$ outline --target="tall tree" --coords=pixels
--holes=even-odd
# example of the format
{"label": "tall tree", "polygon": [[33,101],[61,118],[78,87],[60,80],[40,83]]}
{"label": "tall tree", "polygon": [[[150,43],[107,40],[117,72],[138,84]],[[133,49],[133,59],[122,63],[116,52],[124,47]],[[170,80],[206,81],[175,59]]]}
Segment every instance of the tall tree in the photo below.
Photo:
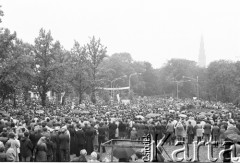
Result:
{"label": "tall tree", "polygon": [[61,64],[60,65],[57,59],[56,61],[56,51],[60,48],[59,43],[60,42],[53,43],[53,39],[50,31],[46,32],[44,29],[40,29],[39,35],[35,40],[34,50],[35,56],[34,60],[35,64],[34,71],[35,73],[34,78],[34,82],[36,87],[36,91],[38,92],[40,96],[42,101],[42,105],[45,106],[46,104],[47,97],[46,93],[53,88],[54,82],[52,81],[56,81],[55,79],[56,71],[58,71]]}
{"label": "tall tree", "polygon": [[208,86],[212,93],[213,94],[211,95],[216,97],[216,100],[220,100],[224,102],[228,102],[232,100],[233,92],[235,88],[234,87],[235,75],[234,73],[235,67],[233,62],[224,60],[218,60],[220,61],[215,61],[211,63],[210,64],[208,67],[208,72],[209,86]]}
{"label": "tall tree", "polygon": [[[13,61],[14,49],[14,42],[16,38],[16,33],[11,34],[10,31],[11,30],[5,29],[4,28],[3,33],[0,33],[0,68],[1,66],[0,73],[0,96],[2,97],[2,101],[3,103],[5,98],[10,98],[10,97],[14,92],[15,91],[13,85],[14,87],[13,81],[15,79],[11,77],[15,74],[17,73],[11,70],[13,69],[9,68],[13,65],[11,64],[9,64]],[[12,72],[13,74],[11,74]]]}
{"label": "tall tree", "polygon": [[69,76],[70,74],[69,80],[71,84],[74,88],[79,98],[79,104],[81,104],[83,99],[83,95],[89,87],[89,78],[87,72],[88,69],[86,59],[86,47],[83,46],[83,48],[76,40],[71,51],[71,62]]}
{"label": "tall tree", "polygon": [[91,101],[94,103],[96,103],[96,83],[98,79],[97,78],[97,74],[99,70],[99,67],[101,63],[106,56],[107,48],[101,43],[100,39],[96,40],[94,36],[93,36],[90,41],[86,46],[87,62],[89,69],[89,73],[88,71],[91,81]]}

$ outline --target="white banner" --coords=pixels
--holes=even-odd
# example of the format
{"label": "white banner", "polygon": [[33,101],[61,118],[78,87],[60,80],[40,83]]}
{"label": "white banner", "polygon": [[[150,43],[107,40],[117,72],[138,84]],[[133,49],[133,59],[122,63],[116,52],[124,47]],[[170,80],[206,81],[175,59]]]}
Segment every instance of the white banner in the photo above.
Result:
{"label": "white banner", "polygon": [[130,100],[121,100],[124,105],[130,104]]}
{"label": "white banner", "polygon": [[114,90],[112,91],[117,90],[128,90],[130,88],[128,87],[113,88],[108,88],[98,87],[97,89],[110,90]]}

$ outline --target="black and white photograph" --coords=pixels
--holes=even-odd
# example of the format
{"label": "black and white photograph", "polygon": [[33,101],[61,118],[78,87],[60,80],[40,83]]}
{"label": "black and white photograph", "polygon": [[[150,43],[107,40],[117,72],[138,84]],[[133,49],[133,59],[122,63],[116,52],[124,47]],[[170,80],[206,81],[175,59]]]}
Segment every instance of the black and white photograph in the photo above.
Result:
{"label": "black and white photograph", "polygon": [[240,162],[240,0],[235,0],[0,0],[0,162],[224,162],[235,163]]}

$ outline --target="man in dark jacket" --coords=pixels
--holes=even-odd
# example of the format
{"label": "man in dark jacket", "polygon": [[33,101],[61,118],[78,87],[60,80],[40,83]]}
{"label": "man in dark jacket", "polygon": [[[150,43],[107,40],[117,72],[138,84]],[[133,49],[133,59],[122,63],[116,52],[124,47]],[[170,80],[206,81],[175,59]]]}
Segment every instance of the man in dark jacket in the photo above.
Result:
{"label": "man in dark jacket", "polygon": [[109,124],[109,140],[114,139],[115,139],[115,135],[117,127],[118,126],[114,123],[116,122],[113,122]]}
{"label": "man in dark jacket", "polygon": [[77,145],[77,151],[79,152],[75,153],[78,158],[80,155],[79,150],[80,152],[83,148],[84,150],[86,140],[85,139],[85,134],[83,130],[80,125],[81,124],[77,124],[76,133],[76,137],[77,143],[76,141]]}
{"label": "man in dark jacket", "polygon": [[[217,123],[215,122],[213,127],[212,128],[212,139],[213,141],[218,142],[219,141],[220,129],[217,125]],[[215,146],[216,148],[218,146],[216,142]]]}
{"label": "man in dark jacket", "polygon": [[60,130],[61,134],[59,136],[60,152],[61,162],[68,162],[70,159],[70,136],[71,135],[67,134],[67,129],[63,128]]}
{"label": "man in dark jacket", "polygon": [[211,126],[209,122],[210,121],[206,121],[206,123],[203,128],[204,130],[204,136],[205,142],[208,142],[210,138],[211,132]]}
{"label": "man in dark jacket", "polygon": [[60,156],[59,141],[59,135],[57,127],[51,134],[50,137],[51,135],[51,140],[53,143],[53,162],[60,162]]}
{"label": "man in dark jacket", "polygon": [[118,127],[119,131],[119,135],[120,139],[124,139],[125,137],[126,128],[126,124],[124,124],[121,120]]}
{"label": "man in dark jacket", "polygon": [[188,144],[192,144],[194,136],[194,129],[191,123],[191,121],[189,121],[189,123],[187,127],[187,132],[188,140]]}
{"label": "man in dark jacket", "polygon": [[24,137],[21,138],[20,143],[20,151],[21,155],[22,159],[21,157],[22,162],[30,162],[31,156],[32,158],[33,145],[30,139],[29,138],[29,134],[28,132],[24,132]]}
{"label": "man in dark jacket", "polygon": [[[100,152],[101,144],[102,143],[106,142],[105,141],[105,138],[106,134],[105,136],[106,130],[103,126],[103,123],[101,123],[99,124],[98,133],[99,131],[98,140],[99,145],[98,148],[98,152]],[[101,152],[105,153],[105,147],[102,148],[103,151]]]}

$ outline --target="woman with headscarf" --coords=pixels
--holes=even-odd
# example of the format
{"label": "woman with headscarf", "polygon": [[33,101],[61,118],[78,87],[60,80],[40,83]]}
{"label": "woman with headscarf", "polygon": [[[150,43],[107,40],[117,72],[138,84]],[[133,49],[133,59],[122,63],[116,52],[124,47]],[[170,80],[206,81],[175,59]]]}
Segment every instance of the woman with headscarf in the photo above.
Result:
{"label": "woman with headscarf", "polygon": [[8,138],[9,136],[9,141],[8,139],[7,144],[9,142],[11,144],[11,148],[13,148],[16,153],[15,157],[15,161],[18,162],[19,161],[18,150],[20,150],[20,143],[17,139],[16,141],[16,137],[14,133],[12,131],[10,134],[9,132]]}
{"label": "woman with headscarf", "polygon": [[176,138],[178,141],[182,141],[183,139],[183,134],[184,128],[181,121],[179,121],[175,126],[175,132]]}
{"label": "woman with headscarf", "polygon": [[12,146],[11,142],[7,142],[5,145],[6,151],[6,161],[9,162],[17,162],[16,158],[17,154],[13,147]]}
{"label": "woman with headscarf", "polygon": [[38,142],[36,146],[35,153],[35,161],[38,162],[43,162],[47,161],[47,148],[46,141],[46,137],[41,137]]}
{"label": "woman with headscarf", "polygon": [[96,152],[92,152],[91,155],[91,159],[87,161],[90,162],[100,162],[98,159],[98,154]]}

